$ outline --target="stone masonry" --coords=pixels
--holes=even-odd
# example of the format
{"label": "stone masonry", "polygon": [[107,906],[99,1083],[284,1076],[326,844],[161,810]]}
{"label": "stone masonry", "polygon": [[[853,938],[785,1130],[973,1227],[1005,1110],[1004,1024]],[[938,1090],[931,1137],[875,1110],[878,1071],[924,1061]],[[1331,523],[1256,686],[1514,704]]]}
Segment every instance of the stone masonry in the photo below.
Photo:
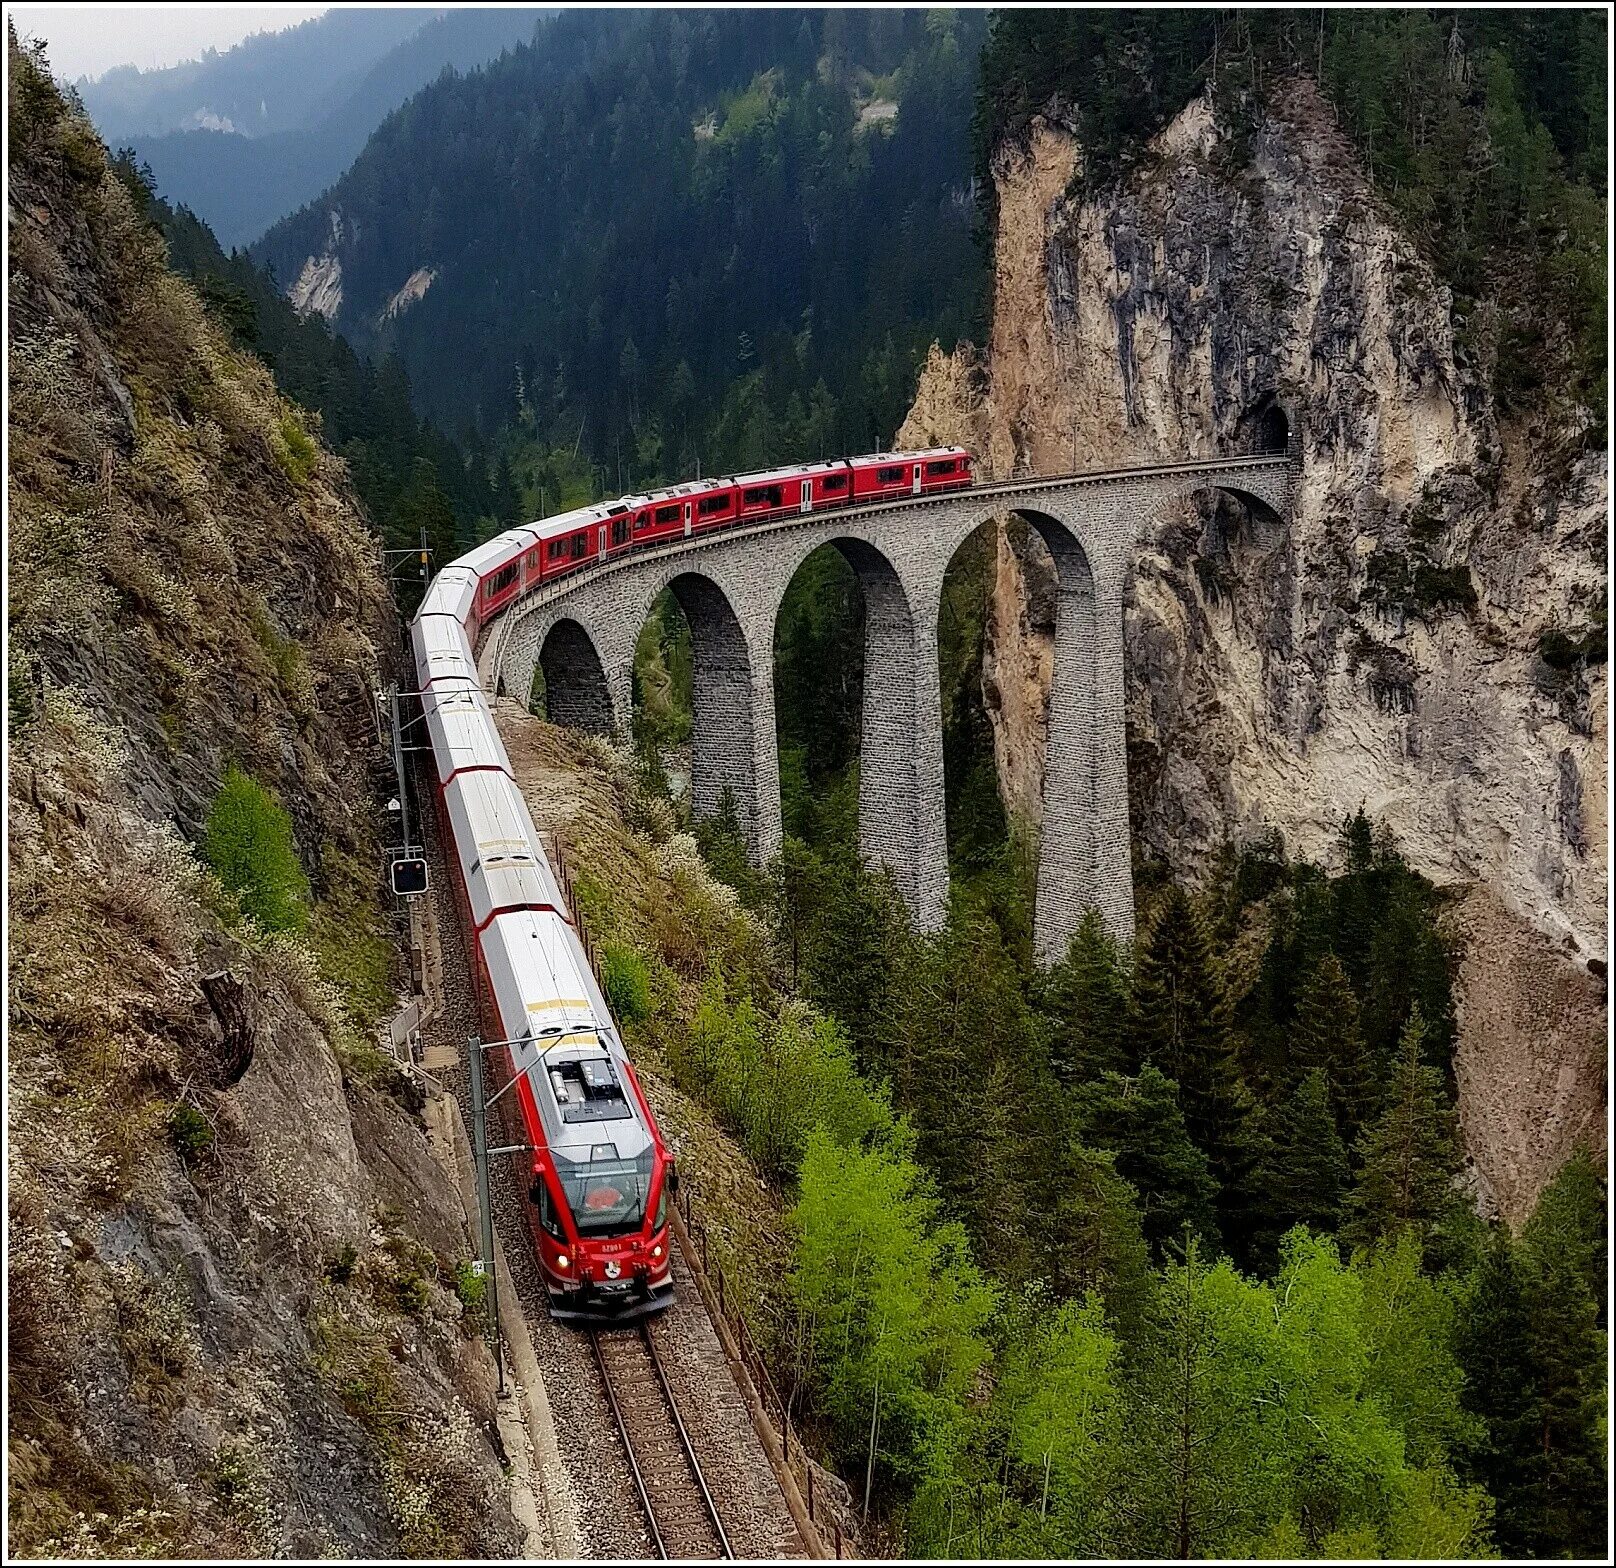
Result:
{"label": "stone masonry", "polygon": [[557,721],[625,735],[630,724],[634,644],[658,594],[671,588],[690,622],[694,655],[693,810],[709,815],[729,788],[752,856],[762,864],[779,850],[782,835],[773,686],[774,625],[789,583],[808,555],[827,543],[843,551],[865,595],[866,648],[859,815],[861,849],[869,861],[888,865],[919,928],[935,931],[945,918],[948,888],[937,626],[945,570],[962,543],[984,520],[1016,511],[1045,539],[1057,568],[1058,600],[1036,906],[1037,945],[1046,960],[1061,955],[1084,909],[1096,906],[1120,940],[1132,942],[1133,913],[1124,726],[1123,591],[1134,548],[1156,511],[1176,497],[1214,487],[1287,518],[1294,472],[1294,452],[1108,474],[1015,480],[939,497],[791,518],[657,547],[538,590],[502,616],[483,660],[490,679],[525,697],[542,665],[549,715]]}

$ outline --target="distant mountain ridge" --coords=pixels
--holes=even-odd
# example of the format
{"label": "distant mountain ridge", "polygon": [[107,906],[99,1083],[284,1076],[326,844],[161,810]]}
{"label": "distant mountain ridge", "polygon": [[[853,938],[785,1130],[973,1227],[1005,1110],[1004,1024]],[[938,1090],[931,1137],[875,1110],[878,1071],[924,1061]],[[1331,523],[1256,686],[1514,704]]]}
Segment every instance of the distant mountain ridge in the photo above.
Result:
{"label": "distant mountain ridge", "polygon": [[114,146],[129,145],[148,166],[163,198],[198,213],[227,248],[245,245],[340,177],[384,118],[445,70],[468,71],[531,37],[544,8],[491,8],[411,11],[390,8],[359,13],[335,12],[275,35],[256,35],[234,49],[160,72],[117,71],[77,89],[106,140]]}

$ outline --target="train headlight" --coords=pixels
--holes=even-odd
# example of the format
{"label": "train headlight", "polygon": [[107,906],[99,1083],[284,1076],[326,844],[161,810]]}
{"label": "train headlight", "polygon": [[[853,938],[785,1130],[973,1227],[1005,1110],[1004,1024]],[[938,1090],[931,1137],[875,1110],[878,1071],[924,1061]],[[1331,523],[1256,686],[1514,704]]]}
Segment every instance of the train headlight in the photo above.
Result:
{"label": "train headlight", "polygon": [[651,1257],[654,1259],[660,1259],[663,1253],[663,1247],[659,1244],[651,1248]]}
{"label": "train headlight", "polygon": [[556,1265],[559,1271],[567,1271],[570,1266],[570,1260],[567,1254],[561,1253],[557,1255]]}

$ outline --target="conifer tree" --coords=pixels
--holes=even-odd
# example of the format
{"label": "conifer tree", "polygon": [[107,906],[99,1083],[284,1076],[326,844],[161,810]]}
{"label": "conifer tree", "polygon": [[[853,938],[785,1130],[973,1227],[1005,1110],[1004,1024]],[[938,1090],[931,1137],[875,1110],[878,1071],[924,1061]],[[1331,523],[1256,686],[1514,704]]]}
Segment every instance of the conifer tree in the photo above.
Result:
{"label": "conifer tree", "polygon": [[1338,1133],[1325,1069],[1316,1066],[1307,1071],[1270,1114],[1262,1186],[1269,1214],[1268,1239],[1275,1243],[1292,1226],[1300,1222],[1316,1233],[1333,1232],[1339,1223],[1349,1177],[1346,1147]]}
{"label": "conifer tree", "polygon": [[1353,1213],[1346,1234],[1354,1244],[1365,1244],[1410,1225],[1423,1235],[1453,1202],[1452,1180],[1460,1164],[1455,1120],[1441,1072],[1424,1063],[1425,1020],[1416,1006],[1403,1031],[1385,1113],[1360,1136],[1358,1148],[1361,1170],[1349,1204]]}
{"label": "conifer tree", "polygon": [[1114,1152],[1117,1172],[1133,1186],[1138,1197],[1145,1234],[1159,1260],[1170,1245],[1182,1247],[1188,1233],[1215,1247],[1217,1236],[1215,1213],[1217,1188],[1204,1154],[1189,1138],[1177,1099],[1177,1086],[1148,1062],[1134,1079],[1110,1072],[1072,1092],[1073,1119],[1082,1137],[1092,1145]]}
{"label": "conifer tree", "polygon": [[1118,947],[1097,910],[1090,908],[1084,913],[1064,959],[1049,972],[1041,1001],[1042,1009],[1051,1020],[1050,1059],[1058,1080],[1067,1085],[1090,1081],[1104,1073],[1128,1073],[1137,1065],[1132,1053],[1128,978]]}
{"label": "conifer tree", "polygon": [[1175,885],[1167,893],[1140,958],[1134,990],[1135,1028],[1142,1058],[1178,1084],[1179,1102],[1190,1139],[1205,1154],[1219,1190],[1219,1221],[1225,1244],[1241,1255],[1256,1222],[1251,1184],[1258,1152],[1252,1099],[1238,1072],[1221,969],[1203,924],[1183,889]]}
{"label": "conifer tree", "polygon": [[1377,1074],[1368,1060],[1358,1024],[1357,1005],[1340,960],[1331,952],[1323,955],[1310,974],[1299,1001],[1290,1052],[1293,1067],[1303,1075],[1316,1069],[1326,1074],[1338,1129],[1349,1146],[1372,1114],[1379,1089]]}

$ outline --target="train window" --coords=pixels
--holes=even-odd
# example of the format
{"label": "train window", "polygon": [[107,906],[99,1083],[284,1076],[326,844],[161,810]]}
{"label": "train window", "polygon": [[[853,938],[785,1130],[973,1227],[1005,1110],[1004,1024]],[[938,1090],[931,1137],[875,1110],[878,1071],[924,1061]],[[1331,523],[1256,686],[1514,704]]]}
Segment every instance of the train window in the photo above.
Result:
{"label": "train window", "polygon": [[516,580],[519,574],[519,564],[513,563],[501,569],[484,583],[484,599],[491,599],[511,586]]}
{"label": "train window", "polygon": [[632,1159],[611,1158],[612,1144],[596,1145],[594,1159],[577,1162],[560,1157],[555,1164],[578,1231],[584,1235],[617,1235],[639,1230],[644,1221],[646,1201],[652,1175],[653,1151],[646,1149]]}
{"label": "train window", "polygon": [[900,466],[893,466],[880,468],[877,473],[877,479],[879,483],[886,484],[900,482],[904,479],[904,469]]}
{"label": "train window", "polygon": [[826,476],[822,481],[822,489],[827,492],[838,492],[844,490],[848,487],[849,477],[847,473],[843,472]]}
{"label": "train window", "polygon": [[779,484],[749,488],[742,493],[743,504],[750,506],[765,504],[772,507],[779,507],[782,503],[782,492]]}
{"label": "train window", "polygon": [[571,537],[571,556],[575,559],[580,558],[586,554],[588,542],[586,532],[580,532]]}
{"label": "train window", "polygon": [[680,513],[680,506],[677,503],[656,508],[655,520],[659,525],[677,521]]}
{"label": "train window", "polygon": [[955,462],[951,459],[937,461],[926,463],[925,471],[928,476],[938,476],[951,474],[955,472]]}
{"label": "train window", "polygon": [[728,491],[721,494],[708,496],[699,501],[698,506],[699,515],[705,516],[729,510],[731,502],[731,495]]}
{"label": "train window", "polygon": [[566,554],[567,542],[563,539],[554,539],[549,542],[547,554],[550,560],[556,560],[561,558]]}
{"label": "train window", "polygon": [[627,541],[629,530],[629,520],[625,517],[619,517],[614,520],[612,530],[612,541],[614,545],[621,545]]}
{"label": "train window", "polygon": [[566,1241],[566,1233],[557,1207],[542,1176],[536,1174],[530,1188],[530,1198],[538,1209],[540,1225],[547,1234],[560,1241]]}

